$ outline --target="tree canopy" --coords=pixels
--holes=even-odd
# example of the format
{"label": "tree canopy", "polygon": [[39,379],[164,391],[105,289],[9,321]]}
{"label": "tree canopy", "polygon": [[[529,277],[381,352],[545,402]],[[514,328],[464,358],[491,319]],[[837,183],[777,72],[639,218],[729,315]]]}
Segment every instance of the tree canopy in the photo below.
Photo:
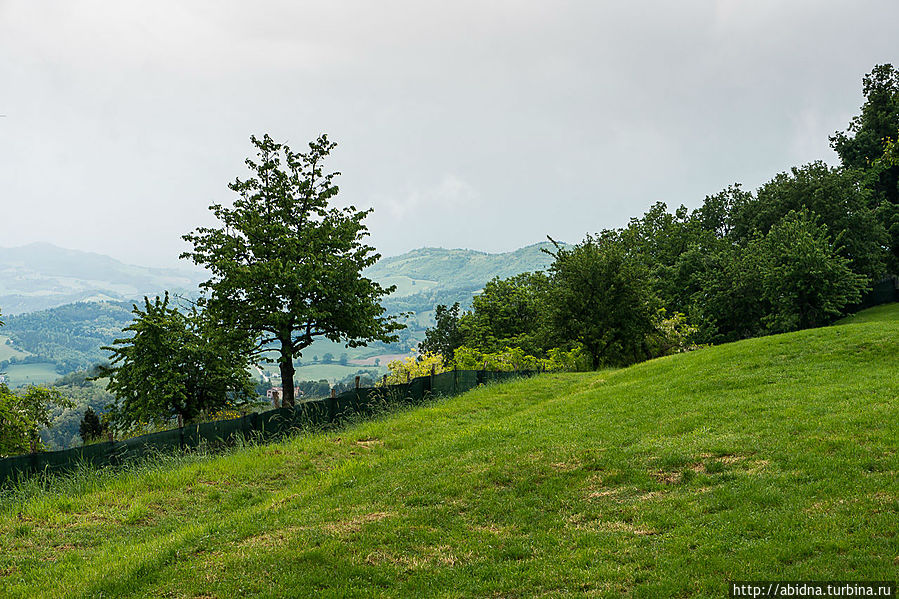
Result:
{"label": "tree canopy", "polygon": [[887,257],[887,265],[894,273],[899,271],[899,162],[888,159],[891,148],[891,140],[895,140],[899,131],[899,71],[892,64],[881,64],[874,67],[863,79],[863,92],[865,99],[858,115],[852,118],[847,129],[830,137],[832,147],[838,153],[844,167],[860,171],[865,174],[865,185],[872,193],[877,217],[888,236],[890,251]]}
{"label": "tree canopy", "polygon": [[395,289],[385,288],[361,274],[381,257],[363,240],[369,234],[363,220],[372,210],[358,210],[353,206],[338,208],[329,205],[339,191],[333,180],[338,173],[325,173],[322,164],[336,145],[323,135],[309,144],[308,152],[295,152],[266,135],[262,139],[251,137],[257,158],[245,160],[252,176],[244,180],[238,178],[228,187],[237,194],[232,209],[218,203],[210,207],[221,225],[217,228],[199,228],[184,237],[194,249],[181,255],[208,269],[213,276],[205,283],[204,305],[227,325],[254,339],[256,355],[274,347],[278,350],[285,406],[294,405],[294,361],[318,336],[353,347],[377,340],[391,342],[397,339],[395,332],[403,327],[394,316],[386,316],[380,300]]}
{"label": "tree canopy", "polygon": [[580,342],[591,355],[594,369],[604,364],[616,365],[633,363],[645,357],[645,338],[653,329],[653,320],[659,302],[652,291],[647,270],[643,262],[627,249],[618,232],[606,231],[598,236],[588,235],[585,240],[571,248],[558,248],[549,272],[553,287],[549,302],[549,316],[554,327],[563,338]]}
{"label": "tree canopy", "polygon": [[109,376],[108,389],[118,399],[110,411],[111,419],[121,428],[125,429],[145,423],[163,424],[176,417],[183,422],[193,420],[203,412],[212,412],[255,399],[255,391],[248,373],[247,344],[245,337],[234,334],[194,308],[188,315],[169,305],[168,293],[164,298],[144,299],[144,310],[134,306],[134,322],[123,330],[132,336],[115,340],[113,346],[103,348],[111,352],[111,366],[102,368],[99,376]]}
{"label": "tree canopy", "polygon": [[13,393],[6,385],[0,384],[0,455],[14,455],[28,451],[35,452],[42,448],[40,430],[51,425],[50,411],[54,406],[68,407],[74,404],[70,400],[62,396],[58,389],[29,385],[24,391]]}

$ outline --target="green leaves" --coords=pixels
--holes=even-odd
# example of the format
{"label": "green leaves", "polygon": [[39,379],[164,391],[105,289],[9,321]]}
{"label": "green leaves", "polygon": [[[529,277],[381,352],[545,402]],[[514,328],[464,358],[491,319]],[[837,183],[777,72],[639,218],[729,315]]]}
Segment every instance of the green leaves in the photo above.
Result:
{"label": "green leaves", "polygon": [[555,261],[549,269],[553,288],[549,308],[553,325],[563,338],[580,342],[592,354],[594,370],[604,363],[616,365],[632,363],[644,358],[646,337],[653,329],[653,321],[658,301],[651,288],[647,269],[638,256],[628,250],[620,235],[615,232],[607,231],[598,237],[588,236],[584,241],[570,249],[559,249]]}
{"label": "green leaves", "polygon": [[55,406],[67,408],[74,405],[72,401],[62,396],[58,389],[33,386],[28,386],[23,392],[13,393],[4,385],[0,385],[0,455],[12,455],[29,451],[37,451],[42,447],[39,435],[41,429],[51,424],[50,410]]}
{"label": "green leaves", "polygon": [[265,135],[261,138],[251,137],[257,158],[245,161],[252,175],[245,180],[237,179],[228,187],[238,195],[231,209],[218,204],[210,207],[222,225],[218,228],[200,228],[183,238],[193,244],[193,250],[181,255],[210,270],[212,278],[202,285],[207,292],[203,303],[224,325],[253,339],[257,355],[276,343],[279,349],[286,406],[293,404],[293,360],[319,336],[354,347],[376,340],[392,342],[402,327],[394,317],[385,316],[379,300],[393,291],[395,287],[383,288],[360,273],[381,257],[362,240],[369,234],[363,220],[372,211],[348,207],[340,209],[328,205],[339,191],[333,180],[339,173],[325,173],[322,164],[336,145],[323,135],[309,144],[309,152],[296,152]]}
{"label": "green leaves", "polygon": [[770,305],[770,311],[763,319],[769,332],[782,332],[824,325],[839,315],[845,306],[858,301],[867,285],[867,279],[851,270],[849,260],[838,255],[829,242],[826,227],[817,224],[813,216],[806,211],[790,213],[771,228],[765,237],[754,240],[748,251],[756,257],[762,289],[762,299]]}
{"label": "green leaves", "polygon": [[209,413],[247,402],[256,396],[247,370],[249,365],[246,356],[249,350],[246,337],[229,332],[207,314],[194,310],[186,314],[169,305],[168,293],[163,298],[145,299],[143,311],[134,305],[135,320],[123,330],[134,334],[130,337],[115,340],[113,347],[104,347],[111,353],[112,366],[103,370],[100,375],[111,377],[107,387],[119,399],[111,411],[111,417],[120,428],[127,429],[144,424],[164,424],[176,415],[189,422],[204,412]]}

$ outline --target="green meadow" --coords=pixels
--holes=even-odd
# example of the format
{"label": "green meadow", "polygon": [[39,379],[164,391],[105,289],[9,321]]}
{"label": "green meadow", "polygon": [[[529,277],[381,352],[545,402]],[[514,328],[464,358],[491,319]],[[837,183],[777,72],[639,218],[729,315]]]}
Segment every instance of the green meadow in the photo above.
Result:
{"label": "green meadow", "polygon": [[653,360],[626,369],[591,373],[553,374],[483,388],[335,430],[300,435],[275,444],[235,447],[224,454],[169,456],[119,470],[83,470],[71,476],[27,482],[0,495],[0,596],[7,597],[454,597],[725,597],[728,580],[896,580],[899,566],[899,304],[873,309],[836,326],[749,340]]}
{"label": "green meadow", "polygon": [[10,339],[6,336],[0,335],[0,361],[4,361],[13,358],[21,359],[28,356],[29,354],[12,346]]}
{"label": "green meadow", "polygon": [[45,362],[40,363],[18,364],[10,365],[5,369],[8,385],[12,388],[30,384],[37,385],[43,385],[51,383],[60,377],[55,365],[56,364]]}

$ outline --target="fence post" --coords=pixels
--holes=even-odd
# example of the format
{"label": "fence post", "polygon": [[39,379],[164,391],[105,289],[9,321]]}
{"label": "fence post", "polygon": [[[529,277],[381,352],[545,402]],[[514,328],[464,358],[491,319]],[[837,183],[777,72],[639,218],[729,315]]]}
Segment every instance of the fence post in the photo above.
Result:
{"label": "fence post", "polygon": [[429,382],[429,391],[433,392],[434,381],[435,375],[435,365],[432,364],[430,371]]}
{"label": "fence post", "polygon": [[355,377],[355,388],[358,390],[360,387],[360,376],[358,375],[356,376]]}
{"label": "fence post", "polygon": [[328,421],[329,423],[337,421],[337,405],[336,396],[337,398],[336,388],[332,387],[330,391],[330,397],[327,403],[328,411]]}

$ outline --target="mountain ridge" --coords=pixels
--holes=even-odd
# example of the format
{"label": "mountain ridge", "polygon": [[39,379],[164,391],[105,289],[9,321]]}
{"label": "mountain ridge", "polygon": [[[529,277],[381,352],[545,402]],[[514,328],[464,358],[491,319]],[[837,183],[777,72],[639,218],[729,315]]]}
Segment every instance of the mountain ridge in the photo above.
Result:
{"label": "mountain ridge", "polygon": [[[163,268],[129,264],[105,254],[65,248],[46,242],[36,242],[22,246],[0,247],[0,310],[7,315],[27,313],[85,301],[129,301],[168,290],[175,293],[197,294],[198,285],[207,277],[204,271],[190,268]],[[422,247],[394,256],[384,257],[365,271],[365,275],[386,285],[398,285],[393,297],[406,297],[429,291],[444,291],[454,289],[478,289],[495,276],[508,277],[522,272],[546,269],[552,258],[541,249],[553,247],[550,242],[538,242],[515,250],[495,253],[465,248]]]}
{"label": "mountain ridge", "polygon": [[196,293],[197,285],[206,277],[202,272],[189,269],[147,267],[125,263],[104,254],[63,248],[44,241],[21,246],[0,248],[0,309],[7,315],[26,313],[82,301],[100,300],[122,301],[160,293],[166,289],[176,292]]}

